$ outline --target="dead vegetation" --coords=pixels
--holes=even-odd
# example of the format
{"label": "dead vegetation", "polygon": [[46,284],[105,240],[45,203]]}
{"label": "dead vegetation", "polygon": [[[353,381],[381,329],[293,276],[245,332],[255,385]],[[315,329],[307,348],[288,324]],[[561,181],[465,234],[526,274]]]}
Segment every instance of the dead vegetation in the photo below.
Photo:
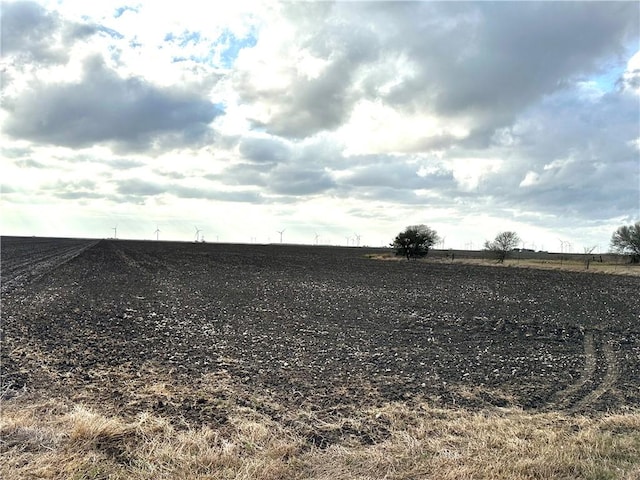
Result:
{"label": "dead vegetation", "polygon": [[[310,411],[288,412],[287,421],[277,422],[251,408],[237,406],[230,416],[229,424],[221,429],[207,425],[184,429],[177,427],[171,419],[144,412],[130,418],[100,413],[99,405],[78,405],[62,399],[40,400],[23,395],[2,402],[0,477],[7,480],[32,478],[53,479],[348,479],[468,478],[475,479],[636,479],[640,473],[640,414],[632,411],[595,417],[571,416],[559,413],[533,413],[515,409],[490,409],[473,412],[462,409],[441,409],[422,403],[410,407],[403,403],[391,403],[361,411],[352,418],[319,419]],[[338,443],[322,448],[311,445],[302,432],[312,430],[319,436],[364,423],[381,425],[389,433],[386,439],[369,445]]]}
{"label": "dead vegetation", "polygon": [[[478,257],[466,256],[457,256],[452,259],[444,254],[434,255],[417,261],[436,263],[448,263],[489,266],[501,268],[531,268],[536,269],[604,274],[634,276],[640,276],[640,265],[631,263],[627,261],[607,261],[599,262],[576,259],[576,255],[571,255],[571,259],[550,259],[518,258],[516,253],[514,257],[499,262],[490,258],[483,258],[483,252],[477,252]],[[407,261],[403,258],[390,253],[373,253],[366,256],[371,259],[389,261]]]}
{"label": "dead vegetation", "polygon": [[568,260],[562,261],[555,260],[515,259],[508,259],[502,264],[498,264],[494,261],[481,259],[465,259],[464,262],[469,264],[490,265],[501,267],[530,268],[534,268],[548,270],[557,270],[577,272],[585,272],[599,274],[624,275],[633,276],[640,276],[640,266],[629,263],[597,262],[590,262],[587,270],[585,261]]}

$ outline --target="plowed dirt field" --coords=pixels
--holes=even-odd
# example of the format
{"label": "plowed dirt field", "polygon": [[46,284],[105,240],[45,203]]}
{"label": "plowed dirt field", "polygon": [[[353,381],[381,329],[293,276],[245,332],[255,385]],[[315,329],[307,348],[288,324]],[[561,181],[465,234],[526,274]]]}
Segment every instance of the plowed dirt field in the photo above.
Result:
{"label": "plowed dirt field", "polygon": [[[14,238],[2,238],[2,391],[6,396],[23,389],[95,404],[127,416],[147,411],[182,419],[187,424],[226,423],[225,402],[245,403],[278,420],[284,406],[334,412],[399,400],[479,408],[490,406],[518,406],[528,409],[594,412],[640,406],[640,277],[422,262],[384,262],[366,258],[367,249],[279,245],[242,245]],[[169,397],[158,385],[166,378],[185,388]],[[232,392],[215,384],[221,379],[238,387]],[[376,431],[367,432],[375,442]]]}

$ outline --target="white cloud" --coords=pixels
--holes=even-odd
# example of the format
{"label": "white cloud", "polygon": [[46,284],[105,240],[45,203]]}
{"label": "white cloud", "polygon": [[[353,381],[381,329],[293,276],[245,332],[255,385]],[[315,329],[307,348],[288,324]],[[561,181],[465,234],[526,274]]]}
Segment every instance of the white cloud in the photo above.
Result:
{"label": "white cloud", "polygon": [[532,171],[528,171],[526,175],[522,181],[519,185],[521,187],[526,187],[538,184],[540,180],[540,175],[537,173]]}
{"label": "white cloud", "polygon": [[640,95],[640,50],[631,57],[627,63],[627,67],[623,75],[622,79],[624,88],[629,90],[633,92],[637,95]]}
{"label": "white cloud", "polygon": [[499,159],[485,158],[461,158],[450,161],[452,167],[453,175],[457,182],[460,189],[467,192],[476,190],[479,186],[483,178],[489,175],[499,173],[503,161]]}
{"label": "white cloud", "polygon": [[[164,235],[191,239],[194,222],[227,240],[253,238],[251,230],[272,231],[287,226],[288,241],[311,241],[316,232],[339,243],[356,229],[374,245],[409,223],[432,223],[445,232],[452,247],[480,241],[509,226],[525,236],[546,239],[580,234],[582,243],[605,243],[618,222],[638,219],[639,52],[640,7],[633,3],[402,2],[241,2],[223,3],[141,1],[130,4],[115,1],[45,0],[3,3],[2,111],[3,210],[13,212],[3,220],[3,232],[51,234],[64,226],[70,235],[106,235],[117,218],[132,236],[149,237],[159,222]],[[60,212],[54,222],[38,217],[45,203]],[[149,228],[136,226],[135,218],[149,219]]]}
{"label": "white cloud", "polygon": [[346,148],[345,154],[361,155],[366,154],[401,152],[407,153],[436,151],[455,142],[465,138],[470,133],[462,120],[454,122],[426,113],[406,113],[398,111],[380,101],[362,100],[354,105],[351,115],[337,131],[336,136]]}

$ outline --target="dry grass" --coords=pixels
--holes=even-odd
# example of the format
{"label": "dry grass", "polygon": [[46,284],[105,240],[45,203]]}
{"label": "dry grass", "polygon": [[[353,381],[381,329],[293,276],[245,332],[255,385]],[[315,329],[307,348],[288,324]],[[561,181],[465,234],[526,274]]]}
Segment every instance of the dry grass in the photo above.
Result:
{"label": "dry grass", "polygon": [[[129,419],[98,413],[98,409],[58,400],[37,401],[24,395],[2,402],[0,477],[7,480],[36,478],[51,479],[402,479],[640,479],[640,412],[630,412],[593,417],[496,409],[479,412],[451,409],[437,409],[425,404],[410,408],[401,402],[359,412],[352,418],[319,419],[312,411],[290,412],[288,423],[278,423],[247,407],[236,407],[225,430],[221,430],[205,425],[189,429],[178,429],[167,419],[144,413]],[[303,432],[313,431],[319,434],[344,431],[345,424],[355,429],[376,424],[388,432],[384,440],[370,446],[342,440],[322,449],[311,446]]]}
{"label": "dry grass", "polygon": [[533,268],[549,270],[575,271],[602,274],[624,275],[631,276],[640,276],[640,265],[636,265],[628,263],[609,263],[591,262],[587,270],[586,263],[581,261],[569,260],[562,261],[554,260],[516,259],[508,259],[503,263],[498,263],[494,260],[480,259],[464,259],[463,263],[487,265],[502,267]]}
{"label": "dry grass", "polygon": [[[454,264],[463,264],[491,266],[501,268],[532,268],[549,270],[575,271],[602,274],[622,275],[631,276],[640,276],[640,265],[628,263],[627,261],[617,263],[615,262],[590,262],[588,270],[585,261],[573,260],[550,260],[509,258],[502,263],[500,263],[493,259],[456,257]],[[367,257],[372,259],[388,261],[402,261],[407,262],[405,258],[389,253],[382,254],[368,254]],[[424,262],[445,263],[451,263],[451,259],[438,257],[439,258],[429,257],[418,261]]]}

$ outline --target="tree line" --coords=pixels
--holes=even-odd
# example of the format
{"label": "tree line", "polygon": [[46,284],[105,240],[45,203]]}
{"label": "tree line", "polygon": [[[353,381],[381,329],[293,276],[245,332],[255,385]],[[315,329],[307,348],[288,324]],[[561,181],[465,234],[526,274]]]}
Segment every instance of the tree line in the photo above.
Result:
{"label": "tree line", "polygon": [[[390,246],[395,250],[396,255],[405,257],[409,260],[427,256],[431,247],[441,241],[437,231],[423,224],[407,227],[395,237]],[[633,263],[640,263],[640,221],[632,225],[619,227],[612,235],[610,243],[610,250],[615,253],[629,255]],[[500,262],[504,262],[508,256],[520,243],[520,238],[516,232],[510,231],[505,231],[497,234],[494,239],[485,241],[484,249]]]}

